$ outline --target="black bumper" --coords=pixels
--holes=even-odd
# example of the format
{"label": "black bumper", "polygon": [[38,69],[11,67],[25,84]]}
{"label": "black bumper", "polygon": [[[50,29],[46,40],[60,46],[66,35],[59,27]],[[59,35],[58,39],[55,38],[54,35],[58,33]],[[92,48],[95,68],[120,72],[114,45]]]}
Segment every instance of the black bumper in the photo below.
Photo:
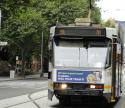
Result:
{"label": "black bumper", "polygon": [[88,96],[103,96],[103,90],[56,90],[55,89],[54,94],[59,96],[66,95],[75,95]]}

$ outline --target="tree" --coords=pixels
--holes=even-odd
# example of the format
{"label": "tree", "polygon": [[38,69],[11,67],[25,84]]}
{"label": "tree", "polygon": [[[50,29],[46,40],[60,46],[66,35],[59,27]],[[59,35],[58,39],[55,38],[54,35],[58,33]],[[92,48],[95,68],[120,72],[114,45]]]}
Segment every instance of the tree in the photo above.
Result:
{"label": "tree", "polygon": [[[47,48],[49,32],[49,28],[53,25],[57,25],[56,24],[57,21],[63,24],[67,24],[74,23],[75,18],[80,17],[87,17],[88,14],[89,2],[88,0],[39,0],[1,0],[0,7],[2,10],[3,15],[2,22],[2,30],[0,38],[9,42],[9,48],[11,52],[11,57],[10,61],[12,62],[15,57],[17,54],[22,55],[22,59],[26,60],[26,58],[30,59],[31,56],[34,55],[37,57],[40,57],[41,37],[42,30],[44,33],[44,58],[47,58]],[[99,23],[101,18],[100,10],[95,4],[95,0],[93,1],[95,9],[92,12],[92,20],[98,23]]]}
{"label": "tree", "polygon": [[106,27],[110,27],[115,28],[115,20],[111,18],[106,21],[102,21],[102,26]]}

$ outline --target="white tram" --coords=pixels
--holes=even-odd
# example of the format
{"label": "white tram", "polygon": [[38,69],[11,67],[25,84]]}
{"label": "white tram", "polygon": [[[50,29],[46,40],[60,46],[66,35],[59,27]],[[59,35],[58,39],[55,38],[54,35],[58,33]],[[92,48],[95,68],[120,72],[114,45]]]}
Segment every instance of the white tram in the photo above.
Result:
{"label": "white tram", "polygon": [[123,50],[123,38],[119,35],[117,35],[117,32],[115,28],[103,28],[99,27],[67,26],[53,26],[55,27],[51,27],[50,32],[49,54],[49,68],[48,93],[48,97],[51,101],[54,94],[57,98],[58,98],[60,102],[68,101],[76,97],[80,97],[82,96],[83,98],[92,97],[96,98],[99,97],[104,98],[109,102],[115,101],[121,96],[122,90],[122,78]]}

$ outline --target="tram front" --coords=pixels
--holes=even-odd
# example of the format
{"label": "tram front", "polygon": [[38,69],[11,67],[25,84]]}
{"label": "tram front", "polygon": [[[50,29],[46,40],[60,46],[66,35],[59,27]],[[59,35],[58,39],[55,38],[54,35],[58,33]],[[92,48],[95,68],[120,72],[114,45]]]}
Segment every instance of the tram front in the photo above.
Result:
{"label": "tram front", "polygon": [[[112,71],[110,70],[111,64],[111,41],[110,39],[106,37],[105,29],[87,28],[71,28],[71,29],[67,28],[66,27],[67,32],[66,30],[61,28],[60,31],[61,34],[55,34],[52,41],[53,51],[53,65],[51,77],[51,81],[50,81],[53,86],[51,90],[51,94],[55,94],[55,95],[59,100],[61,102],[70,98],[70,100],[72,96],[93,97],[104,97],[109,98],[111,93],[111,76],[109,71]],[[72,29],[73,29],[77,30],[75,32],[71,32]],[[70,30],[70,33],[68,33],[68,30]],[[81,29],[81,34],[78,30],[80,31]]]}

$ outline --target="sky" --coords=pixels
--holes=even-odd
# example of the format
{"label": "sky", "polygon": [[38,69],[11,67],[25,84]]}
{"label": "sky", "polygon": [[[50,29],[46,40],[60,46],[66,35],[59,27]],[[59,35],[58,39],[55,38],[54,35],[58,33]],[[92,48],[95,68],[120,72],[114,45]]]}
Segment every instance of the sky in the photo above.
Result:
{"label": "sky", "polygon": [[121,21],[125,21],[125,0],[101,0],[101,1],[97,3],[97,6],[101,8],[102,19],[105,20],[109,19],[110,18],[114,18],[116,20]]}

